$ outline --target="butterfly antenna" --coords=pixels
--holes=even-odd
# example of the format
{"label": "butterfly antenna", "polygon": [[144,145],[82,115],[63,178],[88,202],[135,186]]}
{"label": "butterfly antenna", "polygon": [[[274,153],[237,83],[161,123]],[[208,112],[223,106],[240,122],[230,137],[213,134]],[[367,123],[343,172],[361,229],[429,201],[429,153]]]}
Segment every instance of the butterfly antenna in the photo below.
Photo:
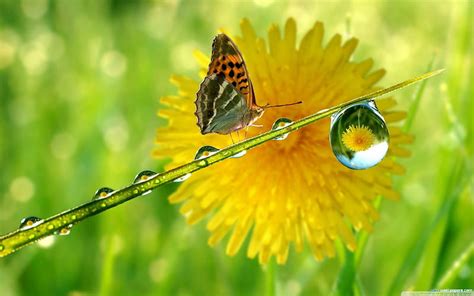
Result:
{"label": "butterfly antenna", "polygon": [[271,105],[268,104],[264,106],[261,107],[265,109],[279,107],[290,106],[300,104],[303,102],[301,101],[299,101],[297,102],[285,104]]}

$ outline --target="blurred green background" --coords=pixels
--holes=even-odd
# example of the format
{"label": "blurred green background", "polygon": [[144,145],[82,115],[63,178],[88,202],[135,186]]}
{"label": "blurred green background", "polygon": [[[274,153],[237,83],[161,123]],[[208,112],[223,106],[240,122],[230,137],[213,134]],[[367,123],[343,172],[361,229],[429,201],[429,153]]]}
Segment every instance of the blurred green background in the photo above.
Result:
{"label": "blurred green background", "polygon": [[[162,170],[163,163],[151,158],[156,128],[166,122],[156,117],[159,97],[178,92],[169,82],[170,74],[184,74],[198,80],[198,66],[191,55],[194,48],[209,54],[212,37],[223,27],[238,35],[240,18],[248,17],[259,34],[264,35],[272,23],[283,25],[289,15],[297,19],[299,38],[317,19],[325,23],[326,39],[335,33],[356,36],[360,41],[354,60],[373,57],[377,68],[384,67],[388,72],[381,84],[386,86],[424,72],[435,56],[433,68],[447,68],[445,73],[428,81],[418,108],[413,103],[417,88],[410,87],[395,94],[401,107],[415,115],[411,131],[416,137],[411,158],[402,160],[408,173],[394,179],[403,199],[397,202],[383,200],[380,217],[369,240],[359,263],[352,267],[338,258],[317,262],[307,253],[291,253],[287,265],[275,267],[276,295],[325,295],[332,293],[351,294],[352,288],[344,290],[344,285],[355,283],[355,293],[362,295],[399,295],[401,290],[429,290],[435,288],[474,288],[474,249],[473,152],[472,1],[379,2],[375,1],[332,2],[255,0],[251,1],[196,1],[56,0],[0,0],[0,234],[12,231],[26,215],[49,216],[88,200],[99,186],[124,187],[142,169]],[[224,254],[224,243],[214,249],[208,248],[205,222],[189,228],[176,207],[168,204],[167,197],[177,186],[167,186],[143,198],[130,202],[77,225],[68,237],[58,237],[54,243],[28,247],[0,261],[0,295],[134,295],[259,295],[271,293],[269,276],[256,260],[247,259],[243,250],[231,259]]]}

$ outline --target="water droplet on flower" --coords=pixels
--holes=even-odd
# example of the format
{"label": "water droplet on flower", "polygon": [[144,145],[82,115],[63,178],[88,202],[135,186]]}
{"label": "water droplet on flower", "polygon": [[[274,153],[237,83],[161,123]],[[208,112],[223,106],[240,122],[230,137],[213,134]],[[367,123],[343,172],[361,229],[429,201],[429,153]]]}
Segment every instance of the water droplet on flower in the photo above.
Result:
{"label": "water droplet on flower", "polygon": [[135,178],[134,179],[133,183],[137,183],[145,181],[156,175],[157,175],[157,173],[150,170],[146,170],[137,174]]}
{"label": "water droplet on flower", "polygon": [[182,182],[190,178],[191,177],[191,173],[187,173],[189,174],[186,174],[180,177],[173,180],[173,182],[178,182],[176,183]]}
{"label": "water droplet on flower", "polygon": [[65,235],[69,235],[73,226],[73,224],[70,224],[66,226],[55,232],[56,235],[61,235],[61,236]]}
{"label": "water droplet on flower", "polygon": [[212,146],[204,146],[200,148],[199,148],[196,154],[194,159],[196,160],[205,158],[210,156],[218,152],[220,150]]}
{"label": "water droplet on flower", "polygon": [[19,228],[22,230],[30,229],[31,228],[43,222],[44,220],[40,218],[33,216],[28,216],[30,217],[26,217],[21,220]]}
{"label": "water droplet on flower", "polygon": [[243,150],[238,153],[232,156],[229,157],[231,158],[239,158],[243,156],[247,153],[247,150]]}
{"label": "water droplet on flower", "polygon": [[330,141],[333,152],[338,160],[347,167],[353,169],[366,169],[374,166],[380,162],[386,154],[388,149],[389,135],[384,119],[376,107],[373,101],[354,104],[338,112],[331,117],[330,137]]}
{"label": "water droplet on flower", "polygon": [[[272,130],[278,130],[283,128],[293,123],[293,121],[287,118],[278,118],[272,126]],[[290,133],[287,133],[273,139],[274,140],[283,140],[287,138],[289,134]]]}
{"label": "water droplet on flower", "polygon": [[98,189],[94,195],[92,200],[104,198],[108,196],[108,195],[114,191],[113,189],[107,187],[103,187],[99,189]]}

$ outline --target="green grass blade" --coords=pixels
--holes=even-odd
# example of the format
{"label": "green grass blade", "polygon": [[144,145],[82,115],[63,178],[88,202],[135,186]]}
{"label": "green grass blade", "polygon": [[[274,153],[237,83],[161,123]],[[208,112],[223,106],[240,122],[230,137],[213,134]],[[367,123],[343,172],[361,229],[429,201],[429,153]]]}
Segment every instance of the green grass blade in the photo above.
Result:
{"label": "green grass blade", "polygon": [[[444,194],[444,201],[441,205],[433,221],[429,224],[418,238],[403,261],[403,263],[389,289],[387,295],[399,295],[406,286],[408,278],[415,272],[418,266],[419,260],[423,255],[425,251],[432,234],[438,227],[442,227],[443,222],[452,210],[454,205],[457,200],[463,185],[467,180],[465,172],[465,161],[459,158],[456,158],[450,170],[451,174],[447,182],[443,187],[445,191]],[[457,187],[453,185],[457,183]],[[454,188],[456,190],[450,190]]]}
{"label": "green grass blade", "polygon": [[474,243],[471,243],[459,256],[452,264],[451,266],[441,278],[436,285],[436,289],[447,289],[453,286],[452,284],[463,268],[466,264],[474,259]]}
{"label": "green grass blade", "polygon": [[354,295],[357,296],[365,296],[368,294],[365,291],[363,284],[359,276],[360,275],[356,275],[356,279],[354,289]]}
{"label": "green grass blade", "polygon": [[[421,82],[418,86],[416,91],[414,95],[414,99],[409,108],[406,120],[405,121],[403,128],[404,131],[407,132],[411,129],[412,126],[419,107],[421,99],[423,96],[425,89],[427,80]],[[430,62],[427,67],[427,72],[432,71],[434,63],[436,58],[436,54],[434,54]]]}
{"label": "green grass blade", "polygon": [[[355,256],[355,265],[358,267],[362,259],[365,249],[369,237],[369,233],[365,231],[362,231],[358,233],[357,238],[357,248]],[[374,206],[374,208],[377,209],[379,208],[382,201],[381,195],[375,199]]]}
{"label": "green grass blade", "polygon": [[355,266],[354,253],[344,247],[344,259],[345,257],[344,263],[341,268],[337,277],[334,288],[333,295],[351,295],[354,293],[354,289],[356,277],[356,271]]}
{"label": "green grass blade", "polygon": [[269,260],[271,261],[266,265],[266,268],[264,269],[265,275],[265,296],[275,296],[276,294],[276,268],[275,263],[273,260]]}

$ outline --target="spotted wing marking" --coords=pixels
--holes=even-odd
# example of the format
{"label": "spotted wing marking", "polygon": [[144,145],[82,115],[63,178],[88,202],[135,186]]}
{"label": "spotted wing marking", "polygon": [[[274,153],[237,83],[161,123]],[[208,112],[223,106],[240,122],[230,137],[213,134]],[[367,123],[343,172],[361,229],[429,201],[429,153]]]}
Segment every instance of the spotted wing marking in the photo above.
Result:
{"label": "spotted wing marking", "polygon": [[225,34],[219,34],[214,39],[212,47],[212,54],[211,61],[207,75],[216,74],[224,74],[226,81],[236,88],[245,98],[249,107],[256,105],[254,90],[244,61],[242,55],[233,41]]}

